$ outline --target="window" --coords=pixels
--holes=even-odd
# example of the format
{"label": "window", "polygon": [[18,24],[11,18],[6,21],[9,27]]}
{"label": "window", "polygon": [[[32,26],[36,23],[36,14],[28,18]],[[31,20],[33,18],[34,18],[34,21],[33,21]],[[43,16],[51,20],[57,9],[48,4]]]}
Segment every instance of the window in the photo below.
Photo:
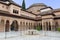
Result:
{"label": "window", "polygon": [[8,9],[8,6],[5,8]]}
{"label": "window", "polygon": [[5,7],[3,6],[2,6],[3,8]]}
{"label": "window", "polygon": [[13,13],[18,14],[18,10],[13,9]]}
{"label": "window", "polygon": [[32,11],[29,12],[32,13]]}
{"label": "window", "polygon": [[40,10],[37,10],[37,12],[40,12]]}

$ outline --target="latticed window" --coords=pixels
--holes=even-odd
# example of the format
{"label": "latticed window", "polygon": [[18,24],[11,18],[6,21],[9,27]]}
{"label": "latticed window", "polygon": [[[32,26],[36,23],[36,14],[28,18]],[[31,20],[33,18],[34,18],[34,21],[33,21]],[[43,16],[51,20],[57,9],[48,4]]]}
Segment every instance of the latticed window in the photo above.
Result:
{"label": "latticed window", "polygon": [[5,7],[3,6],[2,6],[3,8]]}
{"label": "latticed window", "polygon": [[18,14],[18,10],[13,9],[13,13]]}

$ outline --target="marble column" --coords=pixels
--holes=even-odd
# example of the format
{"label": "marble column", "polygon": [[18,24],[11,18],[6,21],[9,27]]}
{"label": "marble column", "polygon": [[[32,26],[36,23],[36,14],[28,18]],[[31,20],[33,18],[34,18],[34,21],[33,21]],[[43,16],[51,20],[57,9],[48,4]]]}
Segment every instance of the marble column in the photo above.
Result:
{"label": "marble column", "polygon": [[42,30],[44,30],[44,23],[42,23]]}
{"label": "marble column", "polygon": [[47,28],[48,26],[48,30],[46,31],[49,31],[49,22]]}
{"label": "marble column", "polygon": [[50,22],[51,26],[51,32],[53,28],[52,27],[52,21]]}
{"label": "marble column", "polygon": [[46,32],[46,21],[45,24],[43,25],[45,25],[44,29]]}

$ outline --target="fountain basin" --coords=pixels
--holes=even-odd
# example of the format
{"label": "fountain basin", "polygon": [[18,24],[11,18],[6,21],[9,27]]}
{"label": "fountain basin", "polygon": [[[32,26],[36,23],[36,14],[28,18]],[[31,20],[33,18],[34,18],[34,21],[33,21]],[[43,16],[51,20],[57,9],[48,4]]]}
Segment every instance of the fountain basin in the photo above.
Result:
{"label": "fountain basin", "polygon": [[39,32],[39,31],[33,29],[25,31],[25,35],[40,35]]}

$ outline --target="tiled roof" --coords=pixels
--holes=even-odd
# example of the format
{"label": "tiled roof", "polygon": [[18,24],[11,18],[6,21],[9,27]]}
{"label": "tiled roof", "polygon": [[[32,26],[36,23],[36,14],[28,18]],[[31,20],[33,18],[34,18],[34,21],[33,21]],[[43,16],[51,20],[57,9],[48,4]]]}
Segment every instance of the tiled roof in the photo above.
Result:
{"label": "tiled roof", "polygon": [[28,9],[35,6],[43,6],[48,7],[43,3],[36,3],[32,4],[30,7],[26,8]]}
{"label": "tiled roof", "polygon": [[40,5],[47,6],[43,3],[35,3],[30,6]]}
{"label": "tiled roof", "polygon": [[56,9],[54,9],[53,12],[60,12],[60,8]]}
{"label": "tiled roof", "polygon": [[[0,1],[0,3],[7,4],[5,5],[13,4],[17,6],[22,7],[20,5],[11,0],[7,0],[9,1]],[[8,4],[6,3],[9,2]]]}

